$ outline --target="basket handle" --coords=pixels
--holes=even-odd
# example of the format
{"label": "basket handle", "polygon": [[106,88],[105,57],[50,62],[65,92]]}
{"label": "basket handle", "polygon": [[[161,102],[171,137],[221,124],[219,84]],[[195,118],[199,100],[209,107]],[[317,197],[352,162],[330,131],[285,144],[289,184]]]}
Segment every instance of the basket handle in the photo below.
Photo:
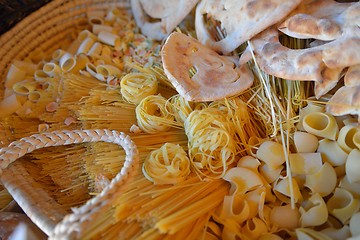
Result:
{"label": "basket handle", "polygon": [[13,142],[7,147],[0,149],[0,177],[4,168],[26,154],[38,149],[51,146],[70,145],[68,144],[91,142],[105,142],[114,143],[121,146],[124,150],[126,154],[124,165],[121,170],[103,190],[99,195],[89,200],[81,207],[72,209],[73,213],[66,216],[61,222],[57,224],[52,234],[51,239],[69,239],[78,238],[84,232],[91,222],[92,219],[96,219],[97,215],[101,213],[106,208],[112,206],[112,202],[122,193],[122,189],[129,177],[135,170],[139,161],[139,156],[137,148],[134,142],[125,133],[109,130],[64,130],[38,134],[23,138],[17,141]]}

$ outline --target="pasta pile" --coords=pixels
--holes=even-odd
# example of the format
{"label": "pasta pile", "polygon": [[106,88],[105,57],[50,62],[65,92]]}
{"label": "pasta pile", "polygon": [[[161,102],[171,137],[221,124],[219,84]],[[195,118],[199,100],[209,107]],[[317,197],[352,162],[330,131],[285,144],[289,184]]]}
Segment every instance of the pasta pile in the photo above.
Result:
{"label": "pasta pile", "polygon": [[[353,117],[335,117],[325,112],[326,101],[310,99],[310,83],[281,80],[262,73],[254,60],[251,66],[255,76],[254,85],[241,95],[211,102],[188,102],[175,91],[163,71],[160,58],[161,43],[142,36],[127,9],[112,9],[108,11],[88,11],[86,24],[74,27],[74,32],[62,43],[45,50],[37,49],[22,61],[14,60],[6,77],[4,98],[0,103],[0,146],[34,133],[63,129],[112,129],[129,134],[139,148],[141,168],[137,170],[123,195],[115,200],[114,206],[98,218],[89,222],[90,229],[81,239],[199,239],[344,239],[360,235],[360,201],[360,127]],[[31,175],[67,212],[101,192],[118,172],[125,160],[125,152],[117,146],[107,143],[90,143],[37,150],[19,160]],[[285,38],[283,41],[295,48],[302,44]],[[185,24],[181,31],[192,33],[191,24]]]}

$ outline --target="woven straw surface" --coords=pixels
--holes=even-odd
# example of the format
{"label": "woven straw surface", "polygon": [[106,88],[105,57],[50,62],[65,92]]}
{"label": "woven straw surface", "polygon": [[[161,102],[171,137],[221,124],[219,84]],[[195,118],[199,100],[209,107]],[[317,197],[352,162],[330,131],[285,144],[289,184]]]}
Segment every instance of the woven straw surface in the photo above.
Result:
{"label": "woven straw surface", "polygon": [[[89,220],[93,218],[107,207],[111,206],[111,201],[117,194],[121,194],[121,188],[128,179],[136,165],[138,158],[136,146],[127,136],[121,133],[110,131],[99,130],[95,131],[56,132],[45,135],[38,135],[23,139],[13,143],[7,148],[3,148],[0,152],[1,181],[29,217],[47,234],[55,239],[75,238],[85,230]],[[121,171],[101,193],[78,209],[73,209],[74,213],[69,215],[61,209],[58,203],[37,185],[21,163],[14,160],[38,148],[86,142],[97,142],[102,141],[114,143],[123,147],[127,155],[125,164]],[[9,67],[13,60],[23,60],[29,53],[39,50],[57,49],[69,33],[75,32],[76,28],[84,21],[86,12],[93,10],[105,10],[115,7],[129,7],[129,1],[109,0],[79,0],[73,1],[65,0],[54,0],[25,18],[0,37],[0,82],[0,97],[2,97],[4,88],[3,83]],[[2,140],[2,145],[7,143]]]}

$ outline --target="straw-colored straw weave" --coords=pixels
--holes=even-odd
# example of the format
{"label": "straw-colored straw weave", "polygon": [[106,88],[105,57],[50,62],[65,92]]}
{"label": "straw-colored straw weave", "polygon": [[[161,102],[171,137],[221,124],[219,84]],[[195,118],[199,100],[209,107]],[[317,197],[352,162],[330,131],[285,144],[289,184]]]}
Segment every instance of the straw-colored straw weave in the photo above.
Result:
{"label": "straw-colored straw weave", "polygon": [[[15,199],[29,216],[45,233],[49,235],[53,234],[53,239],[65,238],[77,232],[85,231],[87,223],[93,219],[104,210],[104,208],[111,207],[111,201],[122,193],[122,189],[131,174],[135,169],[138,159],[138,150],[128,135],[116,131],[102,130],[75,130],[73,131],[56,131],[48,133],[38,134],[29,137],[23,138],[18,141],[13,142],[7,147],[0,149],[0,167],[3,171],[1,181]],[[98,142],[100,141],[118,144],[124,148],[126,155],[126,159],[121,170],[106,188],[97,196],[78,209],[73,209],[74,213],[65,217],[62,222],[58,223],[64,217],[66,213],[60,210],[59,204],[49,197],[41,188],[37,188],[34,192],[34,182],[24,168],[20,164],[16,164],[10,169],[5,168],[17,159],[37,149],[53,146],[57,146],[88,142]]]}

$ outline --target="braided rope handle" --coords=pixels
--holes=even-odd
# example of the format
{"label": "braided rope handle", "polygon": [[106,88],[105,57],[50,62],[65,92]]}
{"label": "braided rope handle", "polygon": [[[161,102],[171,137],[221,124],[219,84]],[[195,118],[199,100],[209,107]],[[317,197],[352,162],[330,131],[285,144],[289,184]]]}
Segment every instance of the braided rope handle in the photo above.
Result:
{"label": "braided rope handle", "polygon": [[103,141],[104,142],[114,143],[121,146],[124,150],[126,154],[124,165],[119,173],[112,180],[108,186],[104,188],[100,194],[90,200],[84,205],[78,208],[72,209],[73,213],[68,215],[59,223],[55,227],[52,238],[55,239],[64,239],[73,238],[78,234],[86,230],[86,227],[90,224],[92,219],[94,219],[100,214],[102,209],[107,206],[111,206],[111,201],[123,192],[118,190],[123,187],[125,183],[129,178],[130,174],[133,173],[139,160],[139,156],[137,148],[134,142],[128,136],[121,132],[106,130],[65,130],[61,131],[56,131],[47,133],[37,134],[13,142],[7,147],[0,149],[0,176],[3,169],[7,168],[10,164],[26,154],[38,149],[51,146],[67,145],[76,143],[95,142]]}

